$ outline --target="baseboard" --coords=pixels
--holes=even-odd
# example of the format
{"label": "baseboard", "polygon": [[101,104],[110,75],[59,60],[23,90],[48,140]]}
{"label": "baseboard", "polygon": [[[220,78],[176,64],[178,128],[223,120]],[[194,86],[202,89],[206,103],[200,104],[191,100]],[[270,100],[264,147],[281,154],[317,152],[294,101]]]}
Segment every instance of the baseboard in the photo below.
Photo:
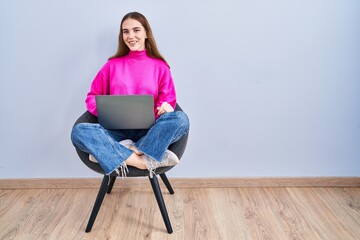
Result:
{"label": "baseboard", "polygon": [[[170,178],[169,180],[174,188],[228,188],[251,187],[360,187],[360,177],[256,177],[252,178]],[[45,179],[0,179],[0,189],[98,189],[102,180],[101,178],[70,178],[52,179],[54,178]],[[140,178],[119,178],[113,188],[138,188],[142,189],[151,187],[147,178],[144,177]]]}

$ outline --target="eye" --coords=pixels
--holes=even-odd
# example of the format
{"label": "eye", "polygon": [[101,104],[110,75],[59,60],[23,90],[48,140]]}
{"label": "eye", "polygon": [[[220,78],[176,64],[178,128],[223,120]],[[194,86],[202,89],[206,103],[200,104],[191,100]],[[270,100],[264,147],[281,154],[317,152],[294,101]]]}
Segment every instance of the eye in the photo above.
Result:
{"label": "eye", "polygon": [[130,32],[127,30],[123,30],[123,34],[128,34]]}

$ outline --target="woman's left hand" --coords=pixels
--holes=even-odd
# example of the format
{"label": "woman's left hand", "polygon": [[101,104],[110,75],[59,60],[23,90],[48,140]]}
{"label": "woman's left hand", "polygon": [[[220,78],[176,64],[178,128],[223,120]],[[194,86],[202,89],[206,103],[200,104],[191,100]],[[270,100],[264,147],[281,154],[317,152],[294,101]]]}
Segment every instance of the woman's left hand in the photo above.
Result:
{"label": "woman's left hand", "polygon": [[156,113],[159,115],[161,115],[168,112],[173,112],[174,110],[174,109],[171,105],[166,102],[163,102],[161,106],[159,107],[157,107],[158,112]]}

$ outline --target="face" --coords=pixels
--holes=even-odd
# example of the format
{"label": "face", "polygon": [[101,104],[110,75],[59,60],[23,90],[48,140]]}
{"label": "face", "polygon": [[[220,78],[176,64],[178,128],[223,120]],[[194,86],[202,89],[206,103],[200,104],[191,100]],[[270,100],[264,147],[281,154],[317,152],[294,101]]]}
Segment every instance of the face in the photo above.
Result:
{"label": "face", "polygon": [[125,43],[129,48],[132,51],[138,51],[145,50],[145,40],[147,37],[146,31],[140,22],[136,20],[130,18],[128,19],[127,19],[123,22],[122,27],[123,39]]}

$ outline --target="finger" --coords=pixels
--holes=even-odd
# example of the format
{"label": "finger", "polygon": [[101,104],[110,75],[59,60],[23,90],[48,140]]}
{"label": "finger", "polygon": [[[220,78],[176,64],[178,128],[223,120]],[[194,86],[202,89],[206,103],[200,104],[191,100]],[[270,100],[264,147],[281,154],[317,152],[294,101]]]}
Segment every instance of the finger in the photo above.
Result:
{"label": "finger", "polygon": [[160,107],[156,108],[158,109],[158,112],[160,112],[164,111],[165,108],[167,103],[165,102],[163,102]]}
{"label": "finger", "polygon": [[173,112],[174,110],[174,108],[170,105],[168,105],[167,110],[166,108],[167,112]]}
{"label": "finger", "polygon": [[160,115],[164,113],[164,111],[163,107],[157,107],[157,111],[158,109],[157,114]]}
{"label": "finger", "polygon": [[169,112],[170,112],[174,111],[173,107],[169,104],[167,102],[163,102],[160,107],[157,107],[158,112],[156,113],[159,115]]}

